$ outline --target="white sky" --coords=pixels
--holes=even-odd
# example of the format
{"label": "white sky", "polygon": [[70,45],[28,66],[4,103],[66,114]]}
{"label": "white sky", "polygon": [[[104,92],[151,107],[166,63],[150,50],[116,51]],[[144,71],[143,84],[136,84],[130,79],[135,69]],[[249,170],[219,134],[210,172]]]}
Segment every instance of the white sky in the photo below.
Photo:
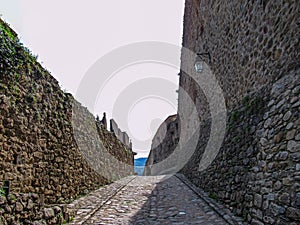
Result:
{"label": "white sky", "polygon": [[[184,0],[72,0],[0,0],[0,16],[9,23],[17,32],[23,43],[39,56],[39,60],[53,75],[67,91],[75,95],[81,80],[90,67],[99,59],[106,54],[119,47],[136,42],[145,41],[161,41],[181,46],[182,40]],[[138,153],[137,157],[147,157],[149,151],[152,138],[161,122],[168,116],[177,112],[177,105],[171,104],[176,102],[177,96],[176,89],[178,85],[178,69],[171,68],[164,65],[147,64],[141,65],[134,65],[119,72],[104,88],[94,108],[89,111],[102,117],[102,112],[107,112],[107,118],[111,119],[114,105],[118,96],[126,87],[140,79],[153,77],[165,79],[174,84],[174,96],[166,101],[156,98],[147,98],[139,103],[133,102],[131,110],[128,114],[128,126],[130,130],[126,130],[133,142],[133,149]],[[181,53],[178,52],[178,59]],[[118,118],[113,118],[118,122]]]}

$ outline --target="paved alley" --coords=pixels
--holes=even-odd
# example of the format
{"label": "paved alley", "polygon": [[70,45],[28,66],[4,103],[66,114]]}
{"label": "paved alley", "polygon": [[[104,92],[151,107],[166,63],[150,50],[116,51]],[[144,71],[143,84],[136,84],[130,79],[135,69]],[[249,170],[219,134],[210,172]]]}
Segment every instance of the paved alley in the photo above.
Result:
{"label": "paved alley", "polygon": [[193,224],[217,225],[234,224],[242,224],[227,211],[211,199],[202,191],[194,186],[183,176],[177,175],[176,176],[128,177],[110,185],[103,187],[89,195],[75,201],[69,205],[69,209],[76,211],[76,216],[71,224],[109,224],[113,225],[122,224],[137,224],[141,225],[150,224],[172,224],[176,225]]}

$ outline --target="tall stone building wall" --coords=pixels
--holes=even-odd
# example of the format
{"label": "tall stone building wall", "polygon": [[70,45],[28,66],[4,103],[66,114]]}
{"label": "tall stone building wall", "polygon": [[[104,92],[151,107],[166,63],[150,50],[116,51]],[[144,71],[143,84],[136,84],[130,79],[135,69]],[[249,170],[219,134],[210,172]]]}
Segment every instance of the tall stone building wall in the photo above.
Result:
{"label": "tall stone building wall", "polygon": [[149,154],[144,171],[144,175],[151,175],[152,164],[153,165],[162,161],[169,156],[170,153],[174,150],[178,143],[179,139],[179,133],[177,115],[172,115],[167,118],[160,126],[157,131],[152,141],[150,154]]}
{"label": "tall stone building wall", "polygon": [[[231,1],[219,0],[187,0],[185,5],[183,47],[184,47],[196,53],[209,52],[211,56],[211,62],[209,65],[223,90],[227,106],[230,107],[241,101],[246,94],[250,93],[267,84],[271,84],[295,68],[299,67],[300,58],[299,53],[299,12],[300,4],[298,0],[288,1],[241,1],[235,0]],[[184,89],[186,89],[195,100],[200,101],[204,99],[193,80],[185,73],[181,71],[180,86]],[[183,54],[181,59],[183,69],[191,59]],[[201,107],[202,101],[197,106]],[[193,71],[194,68],[187,68]]]}
{"label": "tall stone building wall", "polygon": [[[36,193],[43,197],[45,203],[63,203],[91,190],[93,190],[114,180],[133,173],[133,152],[120,142],[104,128],[97,124],[93,115],[70,95],[62,91],[58,83],[36,60],[28,50],[20,44],[17,36],[4,22],[0,21],[0,181],[10,181],[11,192],[24,193]],[[124,161],[122,165],[115,165],[115,161]],[[111,153],[109,158],[102,155],[107,152]],[[112,173],[114,177],[105,175]]]}
{"label": "tall stone building wall", "polygon": [[[219,200],[251,224],[298,224],[300,220],[299,158],[300,150],[300,126],[299,122],[300,114],[300,78],[299,67],[300,63],[299,44],[300,19],[298,15],[300,7],[299,1],[236,1],[186,0],[184,22],[183,46],[195,53],[210,52],[211,60],[208,65],[223,91],[227,109],[227,123],[225,139],[217,156],[211,165],[205,171],[199,172],[199,164],[207,145],[211,130],[211,116],[207,99],[197,83],[203,74],[195,72],[193,65],[196,59],[192,57],[183,50],[181,61],[180,84],[178,109],[179,129],[173,136],[169,133],[167,142],[175,138],[188,136],[192,107],[195,106],[199,114],[200,124],[199,140],[195,147],[195,152],[181,171],[194,183],[210,193],[210,196]],[[162,143],[166,149],[158,152],[156,148],[151,149],[148,169],[155,163],[172,154],[175,147],[168,147]],[[185,146],[180,146],[183,155],[189,146],[187,142]],[[196,80],[192,79],[188,74],[195,74]],[[187,103],[189,99],[193,100],[193,105]]]}
{"label": "tall stone building wall", "polygon": [[216,158],[206,170],[199,172],[199,165],[209,138],[211,125],[210,120],[204,120],[201,124],[199,141],[195,152],[181,172],[187,176],[192,182],[206,190],[213,197],[222,202],[251,224],[293,224],[300,219],[299,189],[300,151],[300,70],[288,74],[279,80],[270,88],[266,87],[245,97],[242,102],[238,104],[228,112],[227,121],[227,129],[224,141]]}

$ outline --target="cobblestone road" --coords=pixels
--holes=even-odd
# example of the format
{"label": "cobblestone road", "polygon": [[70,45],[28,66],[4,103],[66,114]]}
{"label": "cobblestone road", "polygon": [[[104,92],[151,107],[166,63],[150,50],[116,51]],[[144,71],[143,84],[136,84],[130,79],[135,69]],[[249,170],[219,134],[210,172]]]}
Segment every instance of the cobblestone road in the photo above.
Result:
{"label": "cobblestone road", "polygon": [[142,225],[151,224],[172,224],[176,225],[191,224],[219,225],[234,224],[243,224],[240,220],[234,217],[220,205],[216,203],[212,200],[201,190],[192,185],[186,178],[181,175],[175,176],[136,177],[127,177],[115,183],[102,188],[94,192],[87,196],[77,200],[70,204],[68,208],[77,212],[74,221],[70,224],[110,224],[114,225],[121,224],[138,224]]}

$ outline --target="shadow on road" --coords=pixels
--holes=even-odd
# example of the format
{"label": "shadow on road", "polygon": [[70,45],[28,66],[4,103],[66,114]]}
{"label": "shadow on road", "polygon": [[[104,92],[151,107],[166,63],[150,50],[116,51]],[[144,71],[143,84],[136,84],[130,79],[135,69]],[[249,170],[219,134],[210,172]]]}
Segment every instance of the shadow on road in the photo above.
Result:
{"label": "shadow on road", "polygon": [[[130,220],[129,224],[143,225],[147,224],[151,225],[156,224],[203,224],[222,225],[227,224],[220,215],[213,210],[207,203],[196,194],[185,184],[175,176],[160,176],[161,181],[155,184],[154,188],[151,193],[146,196],[148,199],[134,216]],[[150,180],[156,177],[148,177]]]}

